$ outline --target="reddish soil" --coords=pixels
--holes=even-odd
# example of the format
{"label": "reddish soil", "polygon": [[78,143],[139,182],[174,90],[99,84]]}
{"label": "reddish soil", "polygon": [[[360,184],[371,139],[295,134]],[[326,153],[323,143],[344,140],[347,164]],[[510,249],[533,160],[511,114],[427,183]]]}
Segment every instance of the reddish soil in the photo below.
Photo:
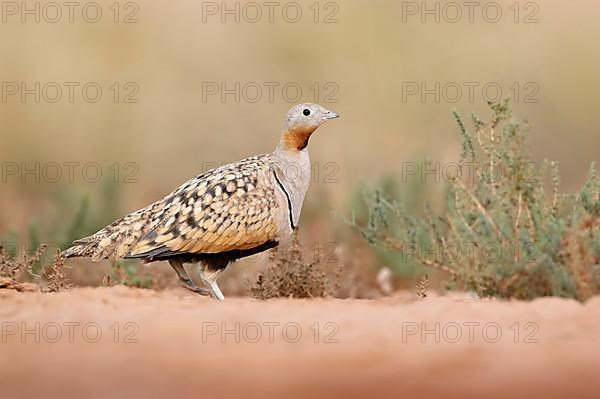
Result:
{"label": "reddish soil", "polygon": [[84,288],[56,294],[24,293],[0,289],[2,333],[0,347],[0,398],[214,397],[277,398],[332,397],[424,397],[457,398],[472,396],[489,398],[524,397],[528,398],[597,397],[600,372],[600,298],[595,298],[582,305],[574,301],[549,298],[526,302],[479,301],[462,294],[414,300],[408,293],[381,300],[274,300],[263,302],[237,297],[220,303],[176,289],[163,292],[116,287],[110,288]]}

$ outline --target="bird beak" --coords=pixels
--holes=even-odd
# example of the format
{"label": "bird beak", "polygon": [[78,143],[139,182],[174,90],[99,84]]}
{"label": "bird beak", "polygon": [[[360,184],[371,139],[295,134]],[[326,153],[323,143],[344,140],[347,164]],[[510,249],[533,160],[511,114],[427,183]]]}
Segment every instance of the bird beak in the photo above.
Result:
{"label": "bird beak", "polygon": [[325,119],[334,119],[339,117],[339,115],[334,112],[330,111],[327,111],[326,115],[325,113]]}

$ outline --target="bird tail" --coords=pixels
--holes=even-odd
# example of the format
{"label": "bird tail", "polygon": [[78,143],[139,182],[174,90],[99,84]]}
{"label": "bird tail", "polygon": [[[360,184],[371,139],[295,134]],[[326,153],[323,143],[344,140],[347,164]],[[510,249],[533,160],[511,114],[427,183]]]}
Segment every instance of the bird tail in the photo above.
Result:
{"label": "bird tail", "polygon": [[133,247],[145,233],[148,226],[145,219],[148,215],[144,209],[128,215],[114,222],[91,236],[74,241],[73,246],[62,252],[62,256],[66,258],[79,257],[88,257],[95,262],[105,259],[116,260],[122,258],[128,254]]}
{"label": "bird tail", "polygon": [[131,226],[126,224],[115,224],[107,227],[93,235],[79,240],[74,241],[73,246],[62,252],[62,256],[66,258],[79,257],[89,257],[93,262],[97,262],[103,259],[116,260],[123,258],[130,250],[132,246],[138,238],[139,232],[132,232]]}
{"label": "bird tail", "polygon": [[94,250],[94,243],[81,240],[73,242],[74,245],[70,247],[63,251],[62,250],[61,256],[65,258],[82,257],[89,257],[93,256]]}
{"label": "bird tail", "polygon": [[108,257],[104,250],[104,246],[100,243],[106,243],[106,236],[102,230],[92,236],[77,240],[73,242],[74,245],[68,248],[61,253],[61,256],[65,258],[82,257],[87,257],[92,258],[93,261],[97,261],[103,258],[108,258]]}

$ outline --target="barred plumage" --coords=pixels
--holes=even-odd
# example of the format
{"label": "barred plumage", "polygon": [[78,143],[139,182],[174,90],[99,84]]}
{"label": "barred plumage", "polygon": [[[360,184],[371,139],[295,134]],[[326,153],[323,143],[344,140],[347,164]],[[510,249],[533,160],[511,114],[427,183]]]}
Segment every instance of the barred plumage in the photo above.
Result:
{"label": "barred plumage", "polygon": [[[280,143],[273,153],[252,157],[208,171],[186,182],[163,199],[118,220],[91,236],[75,241],[73,246],[62,253],[66,257],[84,256],[96,261],[103,259],[140,258],[147,262],[169,260],[185,287],[202,294],[209,294],[218,299],[224,299],[216,283],[216,279],[222,270],[233,260],[271,248],[287,238],[296,227],[305,193],[310,179],[310,164],[306,147],[309,137],[319,125],[338,115],[315,104],[302,104],[290,109]],[[186,273],[182,263],[201,263],[201,278],[209,287],[209,291],[197,287]]]}

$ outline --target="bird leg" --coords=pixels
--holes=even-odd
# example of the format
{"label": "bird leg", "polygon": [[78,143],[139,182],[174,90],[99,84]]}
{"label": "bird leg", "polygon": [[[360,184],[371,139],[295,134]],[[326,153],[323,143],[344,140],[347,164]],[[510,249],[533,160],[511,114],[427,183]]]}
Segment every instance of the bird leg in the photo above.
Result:
{"label": "bird leg", "polygon": [[204,296],[208,296],[211,295],[211,291],[198,287],[189,276],[186,272],[183,266],[183,263],[177,260],[171,259],[170,258],[169,263],[173,268],[179,277],[180,283],[183,287],[191,291]]}
{"label": "bird leg", "polygon": [[220,301],[224,301],[224,296],[218,286],[216,281],[218,277],[224,269],[212,270],[206,267],[207,264],[201,263],[199,270],[199,274],[202,281],[209,289],[212,297]]}

